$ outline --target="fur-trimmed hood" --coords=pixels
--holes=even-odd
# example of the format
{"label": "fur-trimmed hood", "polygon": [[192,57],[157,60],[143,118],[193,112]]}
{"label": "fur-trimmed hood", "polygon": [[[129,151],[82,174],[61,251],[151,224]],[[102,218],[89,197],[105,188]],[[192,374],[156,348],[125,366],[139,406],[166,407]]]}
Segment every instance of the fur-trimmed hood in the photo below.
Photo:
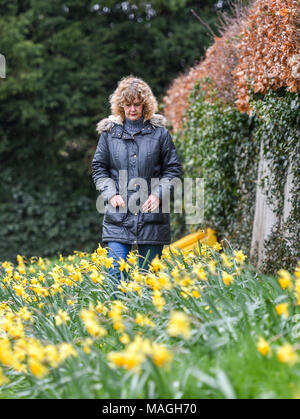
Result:
{"label": "fur-trimmed hood", "polygon": [[[99,121],[96,126],[96,131],[100,134],[104,131],[109,131],[113,126],[115,124],[123,125],[123,121],[121,117],[119,116],[110,115],[108,118],[105,118]],[[149,121],[155,127],[165,127],[167,123],[167,121],[165,117],[161,114],[153,114]]]}

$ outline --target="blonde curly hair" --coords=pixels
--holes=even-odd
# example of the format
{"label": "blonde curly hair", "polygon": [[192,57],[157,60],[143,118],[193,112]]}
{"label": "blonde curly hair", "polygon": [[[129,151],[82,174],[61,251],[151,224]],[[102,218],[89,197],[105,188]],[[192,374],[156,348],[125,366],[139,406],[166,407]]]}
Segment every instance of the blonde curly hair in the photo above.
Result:
{"label": "blonde curly hair", "polygon": [[123,77],[118,83],[118,86],[114,92],[109,96],[109,100],[111,105],[111,111],[113,115],[117,117],[120,116],[124,122],[125,118],[125,114],[123,106],[127,103],[132,103],[136,99],[140,101],[143,105],[143,116],[144,120],[150,119],[158,109],[157,101],[153,94],[151,89],[147,83],[141,79],[133,76],[133,75]]}

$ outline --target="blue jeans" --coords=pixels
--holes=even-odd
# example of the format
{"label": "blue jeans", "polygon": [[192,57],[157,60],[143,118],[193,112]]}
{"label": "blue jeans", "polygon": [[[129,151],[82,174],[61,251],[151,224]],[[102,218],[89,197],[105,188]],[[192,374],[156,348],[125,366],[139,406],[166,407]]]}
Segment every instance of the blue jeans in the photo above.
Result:
{"label": "blue jeans", "polygon": [[[114,276],[115,274],[120,282],[121,275],[119,269],[119,264],[116,262],[121,258],[126,259],[130,251],[131,251],[132,245],[123,243],[115,242],[107,242],[108,252],[108,257],[113,257],[114,261],[113,260],[114,269],[112,268],[109,269],[109,273]],[[149,254],[147,260],[143,269],[148,269],[149,265],[154,257],[157,255],[161,258],[163,247],[163,245],[158,245],[138,244],[138,252],[140,256],[139,259],[139,267],[141,268],[149,250]]]}

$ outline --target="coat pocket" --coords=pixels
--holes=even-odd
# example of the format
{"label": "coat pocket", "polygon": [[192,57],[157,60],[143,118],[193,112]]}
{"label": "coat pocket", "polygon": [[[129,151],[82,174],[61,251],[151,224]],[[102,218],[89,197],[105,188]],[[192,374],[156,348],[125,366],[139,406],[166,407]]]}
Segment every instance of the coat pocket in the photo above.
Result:
{"label": "coat pocket", "polygon": [[126,212],[119,212],[119,208],[113,208],[109,203],[105,213],[103,221],[106,223],[118,225],[121,225],[125,219],[125,218],[127,214]]}
{"label": "coat pocket", "polygon": [[169,222],[169,214],[165,213],[153,213],[150,212],[146,213],[142,213],[142,219],[143,223],[151,223],[164,224]]}

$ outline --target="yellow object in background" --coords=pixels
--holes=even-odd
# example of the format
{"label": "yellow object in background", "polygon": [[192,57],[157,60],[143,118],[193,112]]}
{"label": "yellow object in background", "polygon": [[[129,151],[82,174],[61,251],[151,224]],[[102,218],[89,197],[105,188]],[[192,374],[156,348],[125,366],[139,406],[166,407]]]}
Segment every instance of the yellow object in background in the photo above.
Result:
{"label": "yellow object in background", "polygon": [[202,244],[206,244],[210,246],[214,245],[217,241],[217,238],[214,230],[210,228],[207,228],[206,231],[202,230],[189,234],[178,240],[170,244],[169,248],[166,250],[178,248],[185,252],[191,251],[195,249],[198,250],[198,240]]}

